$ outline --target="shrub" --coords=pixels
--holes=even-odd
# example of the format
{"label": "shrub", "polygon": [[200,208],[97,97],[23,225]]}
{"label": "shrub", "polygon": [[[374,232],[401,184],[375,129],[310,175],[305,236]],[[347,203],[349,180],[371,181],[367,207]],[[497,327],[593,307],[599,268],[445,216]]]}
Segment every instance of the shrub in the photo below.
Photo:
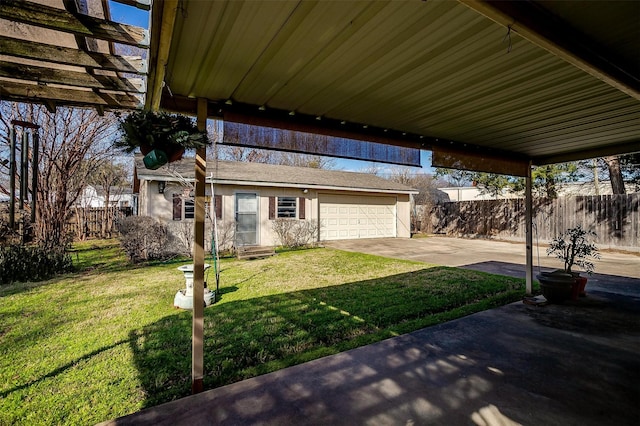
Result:
{"label": "shrub", "polygon": [[300,220],[280,218],[272,221],[272,228],[280,245],[289,248],[299,248],[316,242],[318,234],[318,222],[314,220]]}
{"label": "shrub", "polygon": [[156,259],[163,259],[173,256],[172,251],[168,249],[169,237],[167,226],[151,217],[145,216],[131,216],[120,219],[116,222],[116,226],[120,234],[120,241],[122,247],[129,259],[133,263]]}
{"label": "shrub", "polygon": [[[177,252],[188,256],[192,255],[194,239],[194,221],[174,221],[167,224],[172,247],[175,247]],[[233,252],[233,247],[236,225],[236,221],[218,221],[217,225],[218,231],[218,247],[221,254],[229,254]],[[212,219],[205,222],[205,249],[209,249],[212,254],[214,252],[213,241],[213,231],[214,227]]]}
{"label": "shrub", "polygon": [[[218,244],[218,248],[221,254],[229,254],[233,252],[235,236],[236,226],[235,220],[229,220],[227,221],[218,221],[217,223],[218,233],[217,231]],[[213,236],[211,232],[207,234]],[[211,248],[213,253],[213,247]]]}
{"label": "shrub", "polygon": [[4,284],[16,281],[39,281],[47,279],[57,274],[71,271],[73,266],[71,256],[66,252],[64,248],[56,248],[54,249],[36,246],[27,246],[16,244],[0,247],[0,283]]}
{"label": "shrub", "polygon": [[169,239],[171,240],[171,245],[177,253],[188,256],[192,255],[194,236],[194,223],[191,221],[173,221],[166,224],[169,235]]}

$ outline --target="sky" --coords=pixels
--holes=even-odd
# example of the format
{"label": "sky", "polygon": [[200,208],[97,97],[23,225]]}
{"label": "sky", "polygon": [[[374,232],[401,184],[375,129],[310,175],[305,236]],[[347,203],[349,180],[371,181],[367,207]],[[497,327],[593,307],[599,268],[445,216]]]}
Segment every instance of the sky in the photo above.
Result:
{"label": "sky", "polygon": [[[136,8],[111,1],[109,2],[112,21],[124,23],[141,27],[148,28],[149,24],[149,12],[138,9]],[[347,171],[358,171],[370,167],[373,163],[367,161],[349,160],[336,158],[336,168]],[[416,173],[432,173],[431,162],[431,152],[422,150],[421,153],[421,160],[422,168],[410,167],[411,170]],[[386,170],[391,170],[399,166],[376,163],[375,164],[384,175]]]}

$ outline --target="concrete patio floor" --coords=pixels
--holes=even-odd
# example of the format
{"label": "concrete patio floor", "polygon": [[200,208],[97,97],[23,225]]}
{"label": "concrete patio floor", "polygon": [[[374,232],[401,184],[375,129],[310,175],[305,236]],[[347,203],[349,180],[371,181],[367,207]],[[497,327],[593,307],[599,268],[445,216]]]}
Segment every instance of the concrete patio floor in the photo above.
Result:
{"label": "concrete patio floor", "polygon": [[[603,273],[586,298],[563,305],[534,306],[518,302],[370,345],[215,389],[145,410],[103,424],[116,425],[382,425],[640,425],[640,256],[621,255],[620,261],[632,276],[620,279],[625,270],[611,265],[616,274]],[[484,260],[482,249],[466,245],[463,257],[458,246],[452,247],[450,257],[462,257],[471,265],[495,265],[489,261],[517,267],[508,256],[501,257],[495,252]],[[417,240],[401,240],[407,254],[417,248],[409,243]]]}

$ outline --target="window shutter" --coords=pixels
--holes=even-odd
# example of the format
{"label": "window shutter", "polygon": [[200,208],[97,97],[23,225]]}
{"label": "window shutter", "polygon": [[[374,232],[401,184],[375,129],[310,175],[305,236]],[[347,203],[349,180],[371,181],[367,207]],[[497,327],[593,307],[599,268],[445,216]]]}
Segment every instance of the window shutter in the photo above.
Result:
{"label": "window shutter", "polygon": [[298,207],[299,219],[305,219],[305,203],[306,199],[303,197],[299,197],[298,204],[299,204]]}
{"label": "window shutter", "polygon": [[214,198],[214,203],[215,215],[216,219],[222,219],[222,196],[220,195],[215,195]]}
{"label": "window shutter", "polygon": [[182,201],[181,197],[177,194],[173,194],[173,220],[182,220]]}
{"label": "window shutter", "polygon": [[276,202],[275,197],[269,197],[269,220],[273,220],[275,219],[276,207]]}

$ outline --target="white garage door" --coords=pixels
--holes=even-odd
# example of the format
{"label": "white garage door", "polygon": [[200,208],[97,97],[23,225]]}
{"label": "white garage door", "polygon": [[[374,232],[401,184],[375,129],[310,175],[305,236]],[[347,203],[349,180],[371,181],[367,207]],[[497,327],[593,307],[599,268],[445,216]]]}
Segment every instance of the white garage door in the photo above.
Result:
{"label": "white garage door", "polygon": [[392,237],[396,237],[396,197],[327,195],[319,195],[320,240],[327,240]]}

